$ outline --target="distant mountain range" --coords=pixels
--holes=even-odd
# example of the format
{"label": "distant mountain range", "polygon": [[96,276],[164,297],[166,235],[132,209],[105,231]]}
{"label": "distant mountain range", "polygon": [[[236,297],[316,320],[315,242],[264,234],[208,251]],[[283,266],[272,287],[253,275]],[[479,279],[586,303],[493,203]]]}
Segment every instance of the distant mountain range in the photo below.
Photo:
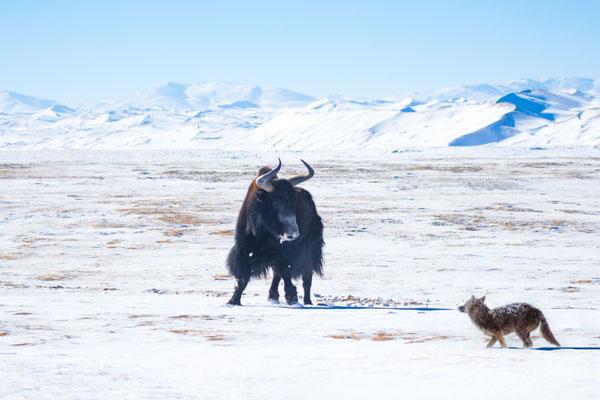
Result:
{"label": "distant mountain range", "polygon": [[156,149],[189,148],[277,148],[295,150],[367,149],[388,151],[411,146],[469,146],[480,145],[557,146],[600,145],[600,81],[586,78],[566,78],[560,79],[522,80],[499,85],[486,84],[454,87],[427,93],[384,99],[357,99],[335,96],[320,98],[279,88],[214,82],[187,85],[170,82],[113,102],[86,109],[78,109],[53,100],[41,99],[7,91],[0,91],[0,149],[96,148],[101,149],[141,148]]}

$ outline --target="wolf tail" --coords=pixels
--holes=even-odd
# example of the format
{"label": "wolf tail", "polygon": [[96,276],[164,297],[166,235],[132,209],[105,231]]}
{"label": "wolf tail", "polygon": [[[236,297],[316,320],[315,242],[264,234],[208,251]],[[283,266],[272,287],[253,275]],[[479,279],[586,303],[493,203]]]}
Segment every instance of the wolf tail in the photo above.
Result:
{"label": "wolf tail", "polygon": [[539,317],[541,325],[540,328],[541,333],[545,340],[552,344],[557,345],[555,346],[560,347],[560,345],[556,338],[554,336],[543,314],[542,315],[541,311]]}

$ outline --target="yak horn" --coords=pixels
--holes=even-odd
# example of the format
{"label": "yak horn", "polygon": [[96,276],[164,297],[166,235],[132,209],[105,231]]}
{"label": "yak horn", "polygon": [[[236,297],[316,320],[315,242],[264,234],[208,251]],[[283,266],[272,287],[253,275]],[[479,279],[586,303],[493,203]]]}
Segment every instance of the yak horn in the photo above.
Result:
{"label": "yak horn", "polygon": [[274,169],[264,174],[257,177],[256,180],[256,185],[260,188],[270,193],[273,189],[272,183],[269,181],[274,177],[275,177],[281,168],[281,160],[279,159],[278,158],[279,162],[278,166]]}
{"label": "yak horn", "polygon": [[308,171],[308,175],[303,175],[295,176],[290,178],[289,181],[293,186],[295,186],[306,181],[310,179],[314,176],[314,171],[312,167],[306,162],[303,160],[301,160],[303,164],[304,164]]}

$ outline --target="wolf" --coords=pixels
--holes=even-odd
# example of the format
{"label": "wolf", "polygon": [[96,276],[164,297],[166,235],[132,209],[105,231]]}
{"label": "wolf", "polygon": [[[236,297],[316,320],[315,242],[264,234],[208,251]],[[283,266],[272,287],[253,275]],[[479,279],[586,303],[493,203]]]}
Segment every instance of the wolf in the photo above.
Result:
{"label": "wolf", "polygon": [[542,312],[538,309],[526,303],[516,303],[510,304],[490,310],[485,303],[485,296],[478,298],[472,296],[466,303],[458,308],[459,311],[467,313],[474,324],[487,335],[491,337],[487,345],[488,348],[492,347],[498,340],[503,348],[507,347],[503,335],[515,332],[522,341],[525,348],[530,348],[533,344],[529,334],[540,326],[541,333],[545,340],[554,345],[560,347],[559,343],[552,333],[548,324]]}

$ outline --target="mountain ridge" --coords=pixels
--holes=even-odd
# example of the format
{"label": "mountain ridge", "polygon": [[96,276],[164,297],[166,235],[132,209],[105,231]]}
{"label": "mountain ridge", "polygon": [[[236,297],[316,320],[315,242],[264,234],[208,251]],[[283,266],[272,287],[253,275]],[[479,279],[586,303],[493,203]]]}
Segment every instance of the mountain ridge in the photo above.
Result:
{"label": "mountain ridge", "polygon": [[403,98],[358,99],[337,95],[318,98],[305,94],[276,87],[249,85],[226,82],[206,82],[191,84],[167,82],[119,99],[83,110],[53,100],[41,99],[9,91],[0,91],[0,149],[71,148],[157,148],[271,147],[300,150],[341,149],[389,149],[411,146],[519,145],[526,146],[600,145],[600,81],[588,78],[546,78],[519,80],[497,85],[484,84],[456,86]]}

